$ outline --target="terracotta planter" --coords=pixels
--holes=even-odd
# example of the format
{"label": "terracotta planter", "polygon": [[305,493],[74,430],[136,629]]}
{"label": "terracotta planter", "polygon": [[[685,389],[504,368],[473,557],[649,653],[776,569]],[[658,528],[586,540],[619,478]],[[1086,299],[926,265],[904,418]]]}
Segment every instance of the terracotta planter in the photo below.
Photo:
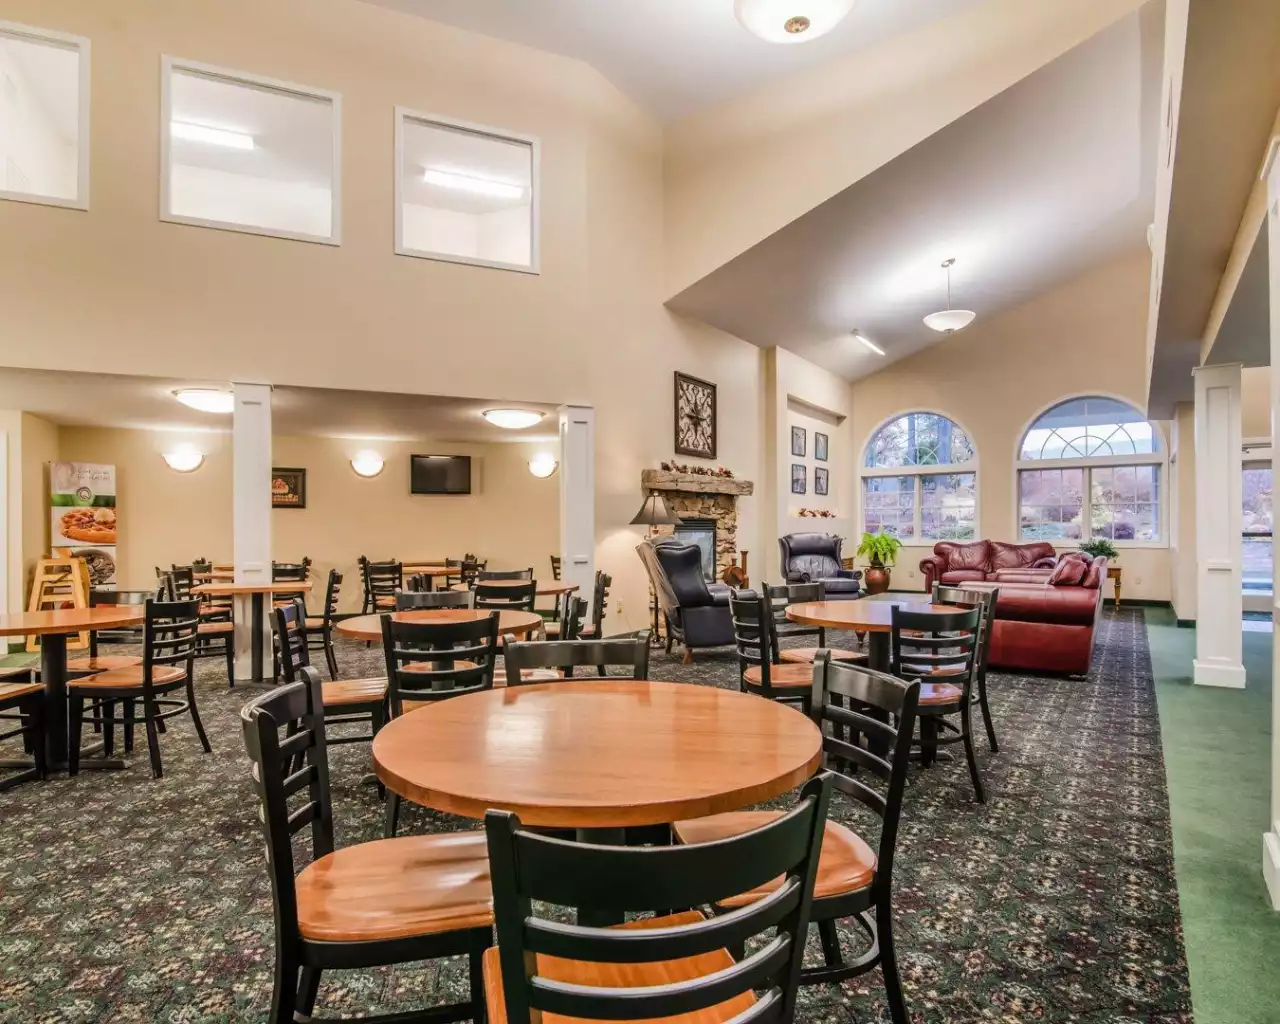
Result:
{"label": "terracotta planter", "polygon": [[864,586],[868,594],[874,595],[887,592],[890,586],[890,571],[888,567],[882,567],[871,566],[865,570],[863,580]]}

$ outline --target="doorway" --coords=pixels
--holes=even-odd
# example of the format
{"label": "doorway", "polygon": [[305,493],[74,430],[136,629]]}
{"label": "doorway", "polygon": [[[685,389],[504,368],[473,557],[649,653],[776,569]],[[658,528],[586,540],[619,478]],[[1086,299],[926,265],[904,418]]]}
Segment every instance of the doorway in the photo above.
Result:
{"label": "doorway", "polygon": [[1243,461],[1242,500],[1243,506],[1242,529],[1242,574],[1243,608],[1246,613],[1270,615],[1272,610],[1274,570],[1273,561],[1273,507],[1272,503],[1273,471],[1271,458],[1257,458],[1258,452],[1253,452]]}

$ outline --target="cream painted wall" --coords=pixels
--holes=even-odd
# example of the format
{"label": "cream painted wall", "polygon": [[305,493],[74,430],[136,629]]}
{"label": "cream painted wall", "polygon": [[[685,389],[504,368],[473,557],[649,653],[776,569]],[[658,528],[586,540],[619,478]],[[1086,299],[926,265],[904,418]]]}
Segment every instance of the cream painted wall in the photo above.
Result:
{"label": "cream painted wall", "polygon": [[[890,417],[912,410],[936,411],[952,418],[969,433],[978,453],[979,534],[983,537],[1010,541],[1017,538],[1015,448],[1025,428],[1044,409],[1069,396],[1101,393],[1123,398],[1141,408],[1145,405],[1146,373],[1144,345],[1149,255],[1141,250],[1087,274],[1002,315],[977,322],[973,327],[853,385],[853,458],[860,459],[871,433]],[[1169,548],[1123,549],[1124,594],[1132,598],[1168,600],[1170,596]],[[927,545],[903,549],[893,586],[910,590],[921,585],[918,563],[932,548]]]}
{"label": "cream painted wall", "polygon": [[[550,575],[549,557],[558,539],[558,479],[537,480],[527,470],[528,461],[544,444],[457,445],[431,441],[392,443],[280,435],[272,440],[275,465],[307,468],[307,509],[277,509],[272,513],[273,557],[286,562],[311,557],[320,580],[335,566],[344,574],[343,610],[358,610],[361,593],[355,560],[363,553],[371,558],[436,559],[474,552],[495,568],[533,568],[542,578]],[[58,432],[61,459],[112,463],[117,466],[120,518],[118,568],[122,587],[144,589],[153,585],[154,567],[188,563],[195,557],[228,560],[231,550],[232,451],[229,434],[175,435],[150,431],[65,427]],[[426,496],[409,494],[409,454],[470,454],[474,460],[472,496]],[[162,460],[161,453],[178,441],[193,445],[207,456],[203,466],[191,474],[174,473]],[[348,464],[351,457],[367,447],[379,451],[387,461],[383,473],[372,479],[359,478]]]}
{"label": "cream painted wall", "polygon": [[40,417],[23,412],[21,419],[22,535],[24,594],[29,592],[29,582],[36,562],[48,553],[49,524],[51,520],[48,465],[59,458],[58,433],[55,425]]}
{"label": "cream painted wall", "polygon": [[1243,368],[1241,395],[1242,434],[1243,440],[1269,438],[1271,434],[1270,384],[1271,378],[1271,368],[1267,367]]}
{"label": "cream painted wall", "polygon": [[[93,42],[93,210],[87,214],[0,202],[0,307],[6,310],[0,364],[595,405],[597,412],[597,564],[615,577],[611,629],[645,624],[648,584],[633,549],[643,531],[626,525],[640,503],[639,472],[672,455],[672,372],[679,369],[719,384],[719,460],[745,479],[759,476],[762,443],[760,350],[665,311],[661,127],[585,64],[350,0],[113,0],[6,0],[6,17],[88,36]],[[158,220],[159,66],[162,53],[339,92],[343,99],[342,246],[332,247],[163,223]],[[540,199],[542,272],[538,277],[393,255],[393,110],[396,104],[535,136],[542,142]],[[755,499],[743,502],[742,547],[759,551]]]}

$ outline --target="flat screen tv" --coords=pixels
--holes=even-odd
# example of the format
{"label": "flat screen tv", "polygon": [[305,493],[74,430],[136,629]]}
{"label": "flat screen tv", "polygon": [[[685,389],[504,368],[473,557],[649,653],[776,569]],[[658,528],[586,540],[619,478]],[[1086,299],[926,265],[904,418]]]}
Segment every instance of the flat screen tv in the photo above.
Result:
{"label": "flat screen tv", "polygon": [[411,455],[411,494],[471,494],[471,456],[449,456]]}

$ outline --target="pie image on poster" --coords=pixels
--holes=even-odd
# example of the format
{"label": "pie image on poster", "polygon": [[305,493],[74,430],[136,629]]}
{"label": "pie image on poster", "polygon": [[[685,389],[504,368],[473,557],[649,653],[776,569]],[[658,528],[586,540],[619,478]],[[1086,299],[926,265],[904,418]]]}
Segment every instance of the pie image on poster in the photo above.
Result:
{"label": "pie image on poster", "polygon": [[59,528],[62,535],[68,539],[88,544],[115,544],[117,540],[116,526],[117,528],[116,509],[108,507],[90,507],[86,508],[74,508],[61,514]]}

